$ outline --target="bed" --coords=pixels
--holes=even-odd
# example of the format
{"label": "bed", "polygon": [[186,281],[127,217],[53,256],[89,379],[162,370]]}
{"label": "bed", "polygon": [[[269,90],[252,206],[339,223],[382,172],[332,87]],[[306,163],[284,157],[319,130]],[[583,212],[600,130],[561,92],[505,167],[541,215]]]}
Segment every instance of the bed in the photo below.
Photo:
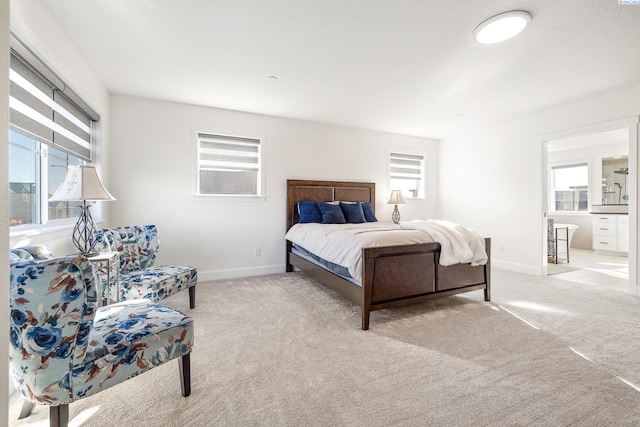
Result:
{"label": "bed", "polygon": [[[296,268],[358,305],[362,312],[361,325],[363,330],[368,330],[371,311],[424,302],[431,299],[479,290],[484,290],[484,301],[490,301],[491,239],[484,239],[487,258],[486,264],[473,266],[469,263],[444,266],[439,263],[441,247],[439,243],[433,242],[371,247],[363,247],[362,254],[360,282],[336,273],[299,251],[288,238],[286,244],[286,272],[292,272]],[[287,180],[287,231],[300,221],[298,203],[307,201],[330,202],[342,201],[349,202],[368,202],[375,210],[375,183],[360,182],[306,180]]]}

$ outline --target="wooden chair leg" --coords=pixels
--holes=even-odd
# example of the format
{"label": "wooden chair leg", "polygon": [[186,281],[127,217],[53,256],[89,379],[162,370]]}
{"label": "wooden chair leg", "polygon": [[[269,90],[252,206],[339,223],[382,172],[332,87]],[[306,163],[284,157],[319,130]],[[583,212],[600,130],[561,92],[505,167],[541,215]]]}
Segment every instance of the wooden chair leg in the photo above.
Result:
{"label": "wooden chair leg", "polygon": [[189,288],[189,297],[190,307],[191,309],[195,308],[195,295],[196,285],[195,285]]}
{"label": "wooden chair leg", "polygon": [[181,383],[182,396],[185,397],[189,396],[191,392],[190,362],[190,353],[182,356],[181,360],[179,364],[179,368]]}
{"label": "wooden chair leg", "polygon": [[35,406],[35,404],[23,398],[23,402],[21,410],[19,414],[18,419],[22,419],[28,417],[32,412]]}
{"label": "wooden chair leg", "polygon": [[69,407],[68,403],[63,405],[55,406],[50,406],[50,427],[67,427],[68,425],[69,411]]}

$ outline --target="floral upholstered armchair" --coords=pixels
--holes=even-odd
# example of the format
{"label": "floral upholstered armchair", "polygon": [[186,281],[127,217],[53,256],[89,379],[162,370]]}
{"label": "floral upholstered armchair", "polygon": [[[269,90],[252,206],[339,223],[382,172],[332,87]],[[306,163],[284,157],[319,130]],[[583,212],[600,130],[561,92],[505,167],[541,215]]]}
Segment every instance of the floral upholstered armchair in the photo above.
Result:
{"label": "floral upholstered armchair", "polygon": [[23,252],[12,250],[10,261],[10,342],[9,351],[11,376],[16,389],[30,402],[50,406],[50,424],[64,426],[68,423],[68,406],[71,402],[94,394],[133,377],[175,358],[181,358],[180,367],[182,396],[190,395],[190,353],[192,349],[194,332],[192,319],[183,313],[147,300],[126,301],[104,307],[97,307],[96,283],[92,264],[85,256],[77,255],[47,259],[31,259]]}
{"label": "floral upholstered armchair", "polygon": [[114,227],[97,230],[95,236],[97,241],[95,249],[102,252],[118,252],[120,256],[120,275],[119,286],[117,290],[113,289],[115,282],[110,283],[105,297],[110,297],[117,294],[117,300],[122,301],[140,298],[145,298],[154,301],[159,301],[182,290],[189,289],[190,308],[195,308],[195,287],[197,283],[197,268],[188,266],[164,265],[156,266],[155,262],[159,248],[158,230],[155,225],[135,226]]}

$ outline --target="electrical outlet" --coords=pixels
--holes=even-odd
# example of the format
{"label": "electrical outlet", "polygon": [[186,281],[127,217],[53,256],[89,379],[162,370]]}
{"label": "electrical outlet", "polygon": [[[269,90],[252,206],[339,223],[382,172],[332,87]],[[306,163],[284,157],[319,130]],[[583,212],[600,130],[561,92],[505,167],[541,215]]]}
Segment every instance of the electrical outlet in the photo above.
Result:
{"label": "electrical outlet", "polygon": [[504,249],[504,244],[500,244],[499,246],[499,250],[500,252],[504,252],[505,248]]}
{"label": "electrical outlet", "polygon": [[255,248],[255,255],[257,256],[261,256],[261,248],[259,247],[257,248]]}

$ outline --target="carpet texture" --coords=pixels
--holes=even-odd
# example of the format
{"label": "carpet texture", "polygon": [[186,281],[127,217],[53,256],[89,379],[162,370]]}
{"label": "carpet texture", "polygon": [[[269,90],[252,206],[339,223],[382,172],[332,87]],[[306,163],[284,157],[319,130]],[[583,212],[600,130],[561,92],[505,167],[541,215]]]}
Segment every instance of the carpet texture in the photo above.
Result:
{"label": "carpet texture", "polygon": [[[471,426],[640,426],[640,299],[622,293],[600,290],[550,278],[536,277],[493,269],[492,303],[483,302],[481,290],[403,308],[372,312],[369,332],[360,330],[360,309],[301,273],[292,273],[199,283],[196,308],[189,311],[186,293],[170,297],[165,303],[194,316],[196,332],[192,361],[192,395],[181,398],[177,360],[70,406],[70,426]],[[15,420],[21,402],[14,397],[11,403],[13,426],[48,426],[48,408],[39,406],[27,420]]]}

